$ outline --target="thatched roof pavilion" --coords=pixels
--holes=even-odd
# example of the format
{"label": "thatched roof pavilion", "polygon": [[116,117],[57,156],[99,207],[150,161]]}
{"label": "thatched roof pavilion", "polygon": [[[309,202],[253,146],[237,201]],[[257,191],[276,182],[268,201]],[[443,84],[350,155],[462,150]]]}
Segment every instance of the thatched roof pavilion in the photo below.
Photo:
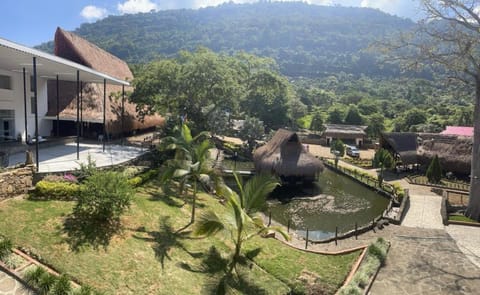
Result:
{"label": "thatched roof pavilion", "polygon": [[[133,75],[126,62],[116,57],[84,39],[70,32],[57,28],[55,35],[55,55],[68,59],[109,75],[122,80],[132,81]],[[82,88],[82,98],[83,102],[82,115],[82,121],[86,123],[94,123],[101,124],[103,121],[103,100],[104,94],[102,80],[97,83],[83,83]],[[108,133],[119,134],[122,130],[121,115],[122,105],[121,98],[116,99],[114,94],[120,94],[122,90],[122,86],[110,85],[106,84],[106,91],[107,96],[106,107],[106,122]],[[76,120],[76,82],[59,81],[59,118],[65,122]],[[157,126],[163,124],[163,118],[157,115],[153,116],[146,116],[143,121],[138,118],[135,104],[130,103],[127,98],[124,104],[124,110],[123,127],[125,132]],[[56,81],[49,81],[48,94],[49,99],[47,116],[53,117],[57,115],[56,94]],[[133,91],[133,87],[124,87],[127,93]]]}
{"label": "thatched roof pavilion", "polygon": [[270,173],[280,177],[284,181],[293,183],[299,181],[310,182],[315,180],[317,175],[324,170],[323,163],[307,151],[301,143],[297,134],[288,130],[280,129],[275,134],[272,139],[263,146],[255,150],[253,157],[256,171]]}
{"label": "thatched roof pavilion", "polygon": [[391,133],[382,133],[380,141],[381,147],[389,150],[401,160],[403,164],[419,164],[427,166],[436,154],[438,156],[442,167],[444,171],[449,171],[458,174],[466,175],[470,174],[471,164],[471,158],[473,142],[472,137],[429,133],[400,133],[395,132]]}
{"label": "thatched roof pavilion", "polygon": [[366,131],[367,126],[354,125],[338,124],[324,124],[326,130],[322,133],[322,137],[326,139],[327,145],[329,145],[333,140],[340,139],[345,143],[354,144],[358,146],[362,146],[367,136]]}

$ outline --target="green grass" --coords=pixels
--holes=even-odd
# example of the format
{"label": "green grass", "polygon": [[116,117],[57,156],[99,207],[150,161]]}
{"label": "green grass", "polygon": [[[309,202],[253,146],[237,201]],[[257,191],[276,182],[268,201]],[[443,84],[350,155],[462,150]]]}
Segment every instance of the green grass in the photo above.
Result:
{"label": "green grass", "polygon": [[[11,200],[0,204],[0,233],[11,239],[15,245],[25,247],[62,273],[70,275],[81,283],[90,285],[109,294],[196,294],[209,293],[207,289],[218,282],[222,276],[222,271],[231,246],[227,237],[221,235],[206,239],[196,239],[185,233],[179,234],[175,231],[187,224],[190,218],[190,205],[183,205],[183,200],[175,197],[165,197],[158,189],[158,184],[150,183],[139,190],[129,211],[122,219],[123,230],[111,238],[107,245],[99,244],[97,248],[84,244],[77,251],[73,251],[63,223],[72,210],[74,203],[69,201],[53,201]],[[312,273],[329,290],[333,292],[340,286],[359,253],[340,256],[329,256],[312,254],[289,248],[276,240],[257,238],[245,244],[245,251],[260,249],[260,253],[253,259],[259,267],[248,264],[239,268],[243,281],[236,282],[237,289],[232,293],[239,294],[254,294],[262,292],[269,294],[285,294],[299,282],[298,277],[305,273]],[[216,199],[201,193],[199,199],[199,213],[208,207],[220,212],[224,208]]]}
{"label": "green grass", "polygon": [[478,223],[478,222],[465,216],[461,215],[449,215],[448,219],[451,221],[456,221],[467,222]]}

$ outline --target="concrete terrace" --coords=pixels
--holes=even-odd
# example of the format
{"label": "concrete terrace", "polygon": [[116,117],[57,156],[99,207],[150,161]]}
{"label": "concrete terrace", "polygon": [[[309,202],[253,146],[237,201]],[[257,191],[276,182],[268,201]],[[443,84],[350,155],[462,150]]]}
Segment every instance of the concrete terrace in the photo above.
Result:
{"label": "concrete terrace", "polygon": [[[112,166],[124,163],[136,158],[142,155],[146,152],[145,148],[118,145],[114,144],[106,146],[104,152],[102,144],[88,143],[80,143],[79,161],[77,158],[77,148],[76,143],[68,143],[39,149],[39,173],[74,171],[73,170],[80,168],[80,164],[87,164],[89,155],[95,162],[97,167],[105,167]],[[25,153],[16,153],[9,156],[9,164],[13,165],[25,162]]]}

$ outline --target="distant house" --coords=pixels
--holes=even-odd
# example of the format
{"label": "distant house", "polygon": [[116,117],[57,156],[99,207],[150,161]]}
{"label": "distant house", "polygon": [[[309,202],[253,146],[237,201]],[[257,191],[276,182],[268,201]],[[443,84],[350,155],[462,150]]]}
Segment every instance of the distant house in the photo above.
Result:
{"label": "distant house", "polygon": [[[101,81],[86,81],[80,85],[80,116],[82,136],[94,138],[103,133],[103,115],[105,106],[106,131],[108,135],[119,135],[123,133],[131,133],[132,131],[150,128],[163,124],[163,119],[159,116],[147,116],[141,120],[137,114],[136,105],[127,101],[125,95],[134,90],[131,86],[106,85],[106,103],[104,107],[104,86]],[[57,28],[55,35],[55,55],[75,62],[98,71],[102,71],[114,77],[128,81],[133,80],[133,74],[125,62],[75,34]],[[58,111],[59,121],[59,136],[74,135],[76,131],[75,126],[77,118],[77,97],[76,81],[60,81],[58,87],[58,106],[57,102],[57,82],[53,79],[48,82],[48,107],[47,116],[55,121]],[[56,132],[56,122],[54,122],[53,131]]]}
{"label": "distant house", "polygon": [[401,163],[405,165],[418,164],[427,166],[436,154],[437,155],[444,171],[452,172],[463,175],[469,175],[471,168],[471,159],[473,142],[473,138],[469,136],[448,135],[444,134],[424,133],[397,133],[382,133],[380,140],[381,147],[391,151]]}
{"label": "distant house", "polygon": [[326,140],[326,144],[330,145],[332,141],[338,139],[342,140],[345,144],[353,144],[359,147],[363,145],[367,136],[366,131],[367,126],[352,125],[334,124],[325,124],[325,130],[321,136]]}
{"label": "distant house", "polygon": [[301,181],[306,182],[311,182],[315,180],[318,175],[324,168],[322,163],[305,149],[296,133],[283,129],[279,129],[275,134],[272,139],[262,146],[255,150],[253,157],[256,171],[260,173],[271,173],[281,178],[283,182],[294,183]]}
{"label": "distant house", "polygon": [[463,126],[446,126],[446,129],[439,134],[448,135],[466,136],[471,137],[473,136],[474,129],[473,127]]}

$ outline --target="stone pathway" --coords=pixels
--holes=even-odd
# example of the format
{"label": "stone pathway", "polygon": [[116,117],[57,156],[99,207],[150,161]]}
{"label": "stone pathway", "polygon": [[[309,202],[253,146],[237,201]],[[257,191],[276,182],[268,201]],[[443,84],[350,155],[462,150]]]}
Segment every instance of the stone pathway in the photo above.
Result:
{"label": "stone pathway", "polygon": [[480,268],[480,227],[476,227],[456,225],[450,225],[445,228],[447,233],[456,241],[457,245],[462,252],[466,255],[469,260]]}
{"label": "stone pathway", "polygon": [[5,273],[0,270],[0,295],[32,295],[34,294],[31,290],[27,289],[24,285],[16,280],[16,279]]}
{"label": "stone pathway", "polygon": [[380,271],[369,294],[390,295],[405,294],[411,295],[420,294],[478,294],[480,287],[480,269],[473,264],[460,250],[453,239],[443,230],[399,227],[394,235],[388,239],[392,244],[385,265]]}
{"label": "stone pathway", "polygon": [[402,226],[421,228],[440,229],[444,229],[441,214],[440,215],[442,197],[435,195],[416,194],[414,191],[410,195],[410,206],[402,222]]}

